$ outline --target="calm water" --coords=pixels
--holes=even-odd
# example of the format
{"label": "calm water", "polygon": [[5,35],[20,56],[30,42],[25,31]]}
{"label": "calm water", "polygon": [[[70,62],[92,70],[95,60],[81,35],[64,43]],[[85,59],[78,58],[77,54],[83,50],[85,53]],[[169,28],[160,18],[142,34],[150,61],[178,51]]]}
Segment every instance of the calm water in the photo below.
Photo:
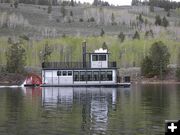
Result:
{"label": "calm water", "polygon": [[10,89],[6,88],[0,89],[0,135],[101,135],[105,134],[110,135],[164,135],[164,120],[169,119],[180,119],[180,85],[135,85],[128,89],[118,88],[119,89],[113,88],[41,88],[33,89],[29,88],[21,89]]}

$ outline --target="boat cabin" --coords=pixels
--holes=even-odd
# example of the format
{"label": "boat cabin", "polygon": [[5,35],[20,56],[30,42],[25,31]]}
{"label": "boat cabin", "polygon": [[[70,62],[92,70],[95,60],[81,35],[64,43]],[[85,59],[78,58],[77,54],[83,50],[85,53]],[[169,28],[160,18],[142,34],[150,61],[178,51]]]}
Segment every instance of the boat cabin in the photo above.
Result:
{"label": "boat cabin", "polygon": [[[86,46],[84,46],[83,49],[82,58],[83,56],[83,61],[81,62],[53,62],[43,63],[42,66],[42,76],[43,86],[97,86],[116,85],[117,83],[117,71],[116,62],[109,62],[109,57],[110,53],[108,51],[101,48],[91,53],[87,53],[86,50]],[[89,56],[89,60],[87,63],[86,61],[88,55]]]}

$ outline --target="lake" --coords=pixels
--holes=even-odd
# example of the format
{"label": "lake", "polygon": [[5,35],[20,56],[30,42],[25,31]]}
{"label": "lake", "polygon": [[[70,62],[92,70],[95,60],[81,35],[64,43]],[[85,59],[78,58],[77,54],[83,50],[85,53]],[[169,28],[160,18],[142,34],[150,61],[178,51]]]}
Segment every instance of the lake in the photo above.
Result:
{"label": "lake", "polygon": [[0,88],[0,135],[164,135],[165,129],[165,120],[173,120],[180,119],[180,85],[134,85],[130,88]]}

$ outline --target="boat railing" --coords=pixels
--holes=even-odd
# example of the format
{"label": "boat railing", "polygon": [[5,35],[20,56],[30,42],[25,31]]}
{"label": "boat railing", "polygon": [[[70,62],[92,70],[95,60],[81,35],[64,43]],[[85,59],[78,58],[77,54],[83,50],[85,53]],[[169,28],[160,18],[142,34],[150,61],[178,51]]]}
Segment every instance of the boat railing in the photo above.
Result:
{"label": "boat railing", "polygon": [[[42,64],[42,68],[51,68],[49,69],[54,68],[69,69],[76,69],[87,68],[91,68],[91,66],[89,62],[84,63],[82,62],[43,62]],[[116,68],[117,66],[116,62],[108,62],[108,68]]]}

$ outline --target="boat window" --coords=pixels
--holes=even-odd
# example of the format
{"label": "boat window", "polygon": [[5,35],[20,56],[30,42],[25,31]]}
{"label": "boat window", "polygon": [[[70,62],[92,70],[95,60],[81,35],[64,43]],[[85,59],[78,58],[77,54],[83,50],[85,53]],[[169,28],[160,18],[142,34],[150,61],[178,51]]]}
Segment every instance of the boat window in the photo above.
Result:
{"label": "boat window", "polygon": [[72,71],[68,71],[68,76],[72,76]]}
{"label": "boat window", "polygon": [[112,71],[108,71],[107,74],[107,81],[112,81]]}
{"label": "boat window", "polygon": [[101,71],[100,74],[100,80],[102,81],[106,81],[106,72],[105,71]]}
{"label": "boat window", "polygon": [[80,81],[85,81],[86,80],[85,77],[86,73],[85,75],[85,71],[81,71],[80,74]]}
{"label": "boat window", "polygon": [[57,76],[61,76],[61,71],[57,71]]}
{"label": "boat window", "polygon": [[79,81],[79,71],[74,71],[73,75],[74,73],[74,77],[73,80],[75,81]]}
{"label": "boat window", "polygon": [[99,61],[106,61],[106,55],[99,55]]}
{"label": "boat window", "polygon": [[98,55],[92,55],[92,61],[98,61]]}
{"label": "boat window", "polygon": [[87,71],[87,81],[92,81],[92,71]]}
{"label": "boat window", "polygon": [[62,75],[63,73],[63,76],[65,76],[67,75],[67,71],[63,71]]}
{"label": "boat window", "polygon": [[94,71],[93,74],[93,81],[99,81],[99,72],[98,71]]}

